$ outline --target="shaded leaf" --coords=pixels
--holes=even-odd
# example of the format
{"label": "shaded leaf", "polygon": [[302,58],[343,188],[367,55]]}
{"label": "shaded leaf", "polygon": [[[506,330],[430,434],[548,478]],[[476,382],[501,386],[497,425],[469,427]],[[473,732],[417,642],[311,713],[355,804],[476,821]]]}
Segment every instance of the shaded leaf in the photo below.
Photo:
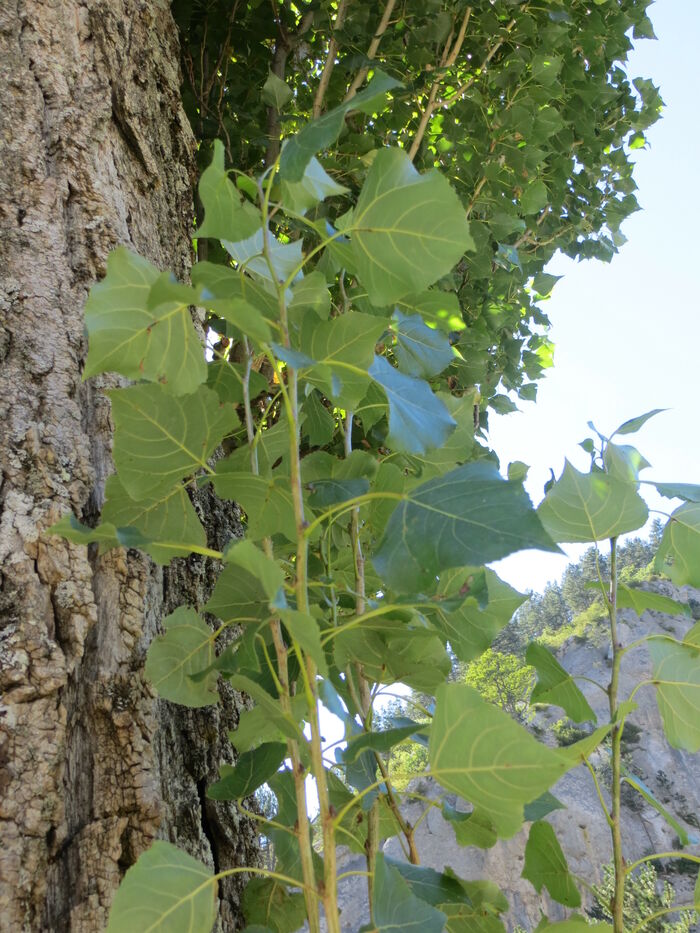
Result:
{"label": "shaded leaf", "polygon": [[160,840],[153,843],[127,872],[115,895],[110,912],[107,933],[133,933],[137,930],[159,933],[210,933],[215,921],[217,912],[217,882],[210,869],[172,844]]}
{"label": "shaded leaf", "polygon": [[378,932],[393,930],[414,930],[420,933],[443,933],[446,919],[445,915],[414,895],[410,888],[397,869],[388,863],[382,854],[377,854],[376,861],[374,883],[374,926]]}
{"label": "shaded leaf", "polygon": [[276,299],[251,277],[228,266],[199,261],[192,267],[192,282],[203,289],[201,300],[203,306],[213,311],[233,326],[235,330],[259,342],[270,341],[272,330],[277,328],[279,311]]}
{"label": "shaded leaf", "polygon": [[238,464],[230,460],[220,460],[216,466],[216,474],[210,478],[219,497],[235,501],[243,508],[248,518],[247,533],[250,540],[258,540],[279,533],[291,541],[296,541],[296,521],[292,496],[289,482],[284,479],[267,479],[252,473],[237,470]]}
{"label": "shaded leaf", "polygon": [[535,668],[538,676],[538,681],[532,692],[530,700],[531,704],[543,703],[561,707],[574,722],[596,721],[597,717],[571,675],[562,667],[552,653],[542,645],[531,642],[526,650],[525,662]]}
{"label": "shaded leaf", "polygon": [[309,484],[310,493],[309,504],[313,509],[323,509],[366,494],[369,490],[369,481],[363,477],[343,480],[329,479],[318,479]]}
{"label": "shaded leaf", "polygon": [[276,110],[281,111],[285,106],[294,96],[292,89],[282,80],[277,75],[270,71],[262,89],[262,99],[267,105],[275,108]]}
{"label": "shaded leaf", "polygon": [[207,795],[212,800],[236,800],[250,795],[262,784],[268,781],[277,771],[287,755],[287,743],[263,743],[256,748],[241,755],[235,766],[220,765],[220,780],[208,788]]}
{"label": "shaded leaf", "polygon": [[677,483],[652,483],[659,494],[669,499],[676,498],[680,498],[687,501],[700,502],[700,485]]}
{"label": "shaded leaf", "polygon": [[549,551],[559,551],[544,530],[521,484],[503,480],[493,464],[484,461],[467,464],[411,490],[393,512],[373,561],[376,570],[389,586],[401,592],[416,592],[433,581],[436,575],[452,567],[488,562],[525,548],[538,548]]}
{"label": "shaded leaf", "polygon": [[680,586],[687,584],[700,588],[700,502],[686,502],[672,513],[664,531],[657,553],[654,566],[658,570],[668,575],[674,583]]}
{"label": "shaded leaf", "polygon": [[596,471],[584,474],[579,472],[567,460],[563,473],[550,489],[538,509],[538,514],[547,531],[554,540],[562,542],[587,542],[598,541],[638,529],[644,524],[648,516],[647,506],[639,495],[634,483],[622,481],[608,474]]}
{"label": "shaded leaf", "polygon": [[469,801],[492,821],[499,836],[507,838],[515,834],[523,823],[523,806],[539,797],[571,766],[559,753],[539,743],[521,726],[512,720],[508,714],[483,700],[477,691],[465,685],[453,683],[441,686],[438,691],[429,749],[431,774],[442,786]]}
{"label": "shaded leaf", "polygon": [[660,413],[663,413],[667,409],[654,409],[644,414],[628,420],[621,425],[612,433],[611,437],[617,434],[628,434],[635,433],[650,419]]}
{"label": "shaded leaf", "polygon": [[399,370],[410,376],[427,378],[443,371],[453,360],[453,351],[449,342],[440,331],[427,326],[419,315],[405,315],[398,311],[395,315],[396,323],[394,329],[397,342],[395,352]]}
{"label": "shaded leaf", "polygon": [[123,488],[133,500],[159,498],[168,493],[178,480],[201,469],[208,469],[207,461],[224,436],[239,422],[234,408],[221,403],[216,393],[202,385],[191,395],[173,397],[158,383],[108,391],[112,407],[112,415],[115,426],[113,457]]}
{"label": "shaded leaf", "polygon": [[313,156],[306,168],[302,180],[298,182],[290,182],[283,179],[280,184],[281,192],[281,199],[284,206],[293,212],[302,214],[326,198],[341,195],[349,191],[346,187],[337,183],[330,177],[317,159]]}
{"label": "shaded leaf", "polygon": [[226,551],[225,558],[227,563],[217,580],[214,590],[204,609],[213,614],[226,624],[236,623],[264,622],[285,603],[283,587],[284,575],[278,564],[264,554],[249,541],[240,541]]}
{"label": "shaded leaf", "polygon": [[408,886],[412,894],[431,906],[436,907],[449,902],[471,904],[471,900],[460,882],[454,875],[440,872],[428,867],[419,866],[386,857],[387,865],[397,870]]}
{"label": "shaded leaf", "polygon": [[192,608],[181,606],[163,620],[165,633],[156,637],[148,649],[145,667],[145,675],[160,696],[170,701],[192,708],[202,707],[218,702],[219,696],[216,689],[217,679],[216,671],[211,671],[203,680],[195,681],[189,676],[208,668],[214,657],[214,636],[210,627]]}
{"label": "shaded leaf", "polygon": [[525,821],[535,821],[540,819],[557,809],[566,809],[565,805],[560,802],[550,791],[545,791],[542,795],[532,802],[525,805],[524,812]]}
{"label": "shaded leaf", "polygon": [[389,433],[388,442],[397,449],[409,453],[422,454],[427,450],[441,447],[455,428],[456,423],[445,406],[425,381],[408,376],[393,367],[384,357],[376,356],[368,372],[373,379],[380,384],[386,394],[389,406]]}
{"label": "shaded leaf", "polygon": [[261,217],[259,212],[250,205],[242,203],[241,196],[225,170],[225,158],[224,147],[221,141],[215,139],[211,164],[201,175],[198,188],[199,195],[204,211],[204,220],[197,231],[197,236],[225,240],[238,240],[248,237],[261,226]]}
{"label": "shaded leaf", "polygon": [[303,248],[303,240],[283,242],[275,238],[272,234],[268,234],[269,262],[264,253],[264,237],[262,229],[258,229],[254,234],[246,239],[234,241],[222,240],[222,244],[233,259],[245,272],[258,277],[265,282],[283,282],[292,276],[301,278],[301,267]]}
{"label": "shaded leaf", "polygon": [[[215,360],[208,364],[207,386],[215,391],[222,402],[237,404],[243,403],[244,399],[243,387],[245,371],[245,365],[233,363],[226,360]],[[252,369],[249,379],[250,398],[254,399],[263,392],[269,391],[269,385],[267,379],[258,372]]]}
{"label": "shaded leaf", "polygon": [[306,915],[304,895],[300,893],[289,893],[284,885],[272,878],[252,877],[246,884],[243,894],[242,903],[243,913],[248,924],[260,925],[274,933],[293,933],[303,926]]}
{"label": "shaded leaf", "polygon": [[201,342],[195,330],[189,309],[192,299],[174,300],[164,295],[162,300],[150,303],[149,298],[160,277],[169,281],[168,273],[163,276],[146,260],[121,246],[108,256],[106,277],[91,289],[85,307],[85,324],[89,340],[89,348],[83,378],[102,372],[113,371],[132,379],[143,379],[164,384],[172,394],[181,395],[193,391],[206,379],[206,363]]}
{"label": "shaded leaf", "polygon": [[475,846],[479,848],[486,849],[493,847],[498,840],[498,833],[492,821],[488,815],[478,809],[474,809],[470,812],[461,812],[447,802],[443,804],[442,812],[444,817],[452,826],[458,844],[464,847]]}
{"label": "shaded leaf", "polygon": [[323,676],[327,676],[327,666],[325,654],[321,642],[321,638],[318,623],[309,613],[288,609],[281,609],[280,616],[285,626],[294,640],[298,643],[302,650],[312,659],[318,670]]}
{"label": "shaded leaf", "polygon": [[343,762],[352,763],[366,749],[382,753],[388,751],[396,745],[404,741],[419,731],[427,732],[429,728],[428,724],[411,723],[410,725],[397,727],[377,732],[364,732],[350,739],[343,753]]}
{"label": "shaded leaf", "polygon": [[320,393],[314,390],[309,395],[304,402],[301,409],[301,433],[308,438],[309,445],[323,447],[330,443],[335,430],[335,419],[322,402]]}
{"label": "shaded leaf", "polygon": [[537,821],[531,826],[525,851],[525,862],[521,877],[530,881],[539,894],[544,886],[555,901],[569,907],[578,907],[581,903],[580,894],[569,871],[566,859],[551,825],[543,821]]}

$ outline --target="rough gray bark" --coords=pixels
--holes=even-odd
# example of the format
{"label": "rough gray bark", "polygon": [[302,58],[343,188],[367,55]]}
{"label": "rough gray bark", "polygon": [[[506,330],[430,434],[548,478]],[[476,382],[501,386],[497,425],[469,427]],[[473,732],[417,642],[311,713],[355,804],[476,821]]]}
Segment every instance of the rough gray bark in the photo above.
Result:
{"label": "rough gray bark", "polygon": [[[82,310],[89,286],[104,272],[107,253],[119,243],[128,243],[161,267],[188,273],[193,137],[180,103],[177,37],[167,0],[2,0],[0,10],[0,352],[0,638],[0,928],[15,931],[96,931],[104,929],[113,893],[124,871],[155,836],[168,838],[221,869],[255,857],[255,836],[250,825],[204,801],[204,789],[230,751],[224,732],[238,719],[236,696],[219,711],[189,711],[157,701],[142,676],[143,656],[163,614],[184,601],[200,605],[211,585],[212,568],[203,560],[180,561],[164,572],[136,552],[119,550],[102,556],[45,534],[45,529],[69,509],[90,523],[100,510],[105,480],[111,470],[109,406],[101,390],[110,380],[79,380],[85,351]],[[203,497],[199,502],[217,548],[239,530],[235,510]],[[233,883],[222,892],[222,926],[234,930],[239,892]]]}

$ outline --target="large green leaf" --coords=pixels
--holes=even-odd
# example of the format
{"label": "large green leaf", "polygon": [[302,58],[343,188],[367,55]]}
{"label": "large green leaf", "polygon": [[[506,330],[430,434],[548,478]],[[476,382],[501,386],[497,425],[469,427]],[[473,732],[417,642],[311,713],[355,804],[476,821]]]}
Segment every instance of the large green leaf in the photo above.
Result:
{"label": "large green leaf", "polygon": [[278,329],[279,310],[276,298],[250,276],[228,266],[199,261],[192,269],[193,284],[202,289],[201,303],[231,324],[234,329],[234,337],[239,332],[259,342],[270,341],[273,330]]}
{"label": "large green leaf", "polygon": [[475,846],[479,848],[486,849],[493,847],[498,840],[498,834],[492,821],[488,815],[478,809],[474,809],[470,812],[459,811],[453,806],[446,802],[443,806],[442,811],[444,818],[451,824],[458,844],[464,847]]}
{"label": "large green leaf", "polygon": [[688,501],[673,512],[664,530],[655,561],[655,568],[667,574],[676,585],[688,584],[700,588],[700,502]]}
{"label": "large green leaf", "polygon": [[397,342],[395,352],[399,369],[410,376],[427,378],[443,371],[453,359],[453,350],[448,340],[440,331],[427,326],[420,315],[405,315],[396,310],[394,330]]}
{"label": "large green leaf", "polygon": [[396,727],[377,732],[363,732],[350,739],[343,753],[343,761],[350,764],[364,751],[368,749],[378,752],[386,752],[413,735],[418,731],[426,731],[430,728],[426,724],[412,723],[411,725]]}
{"label": "large green leaf", "polygon": [[[208,363],[207,386],[215,391],[222,402],[228,402],[234,404],[241,404],[244,400],[243,383],[244,385],[245,366],[220,359]],[[249,386],[250,398],[254,399],[263,392],[268,391],[269,387],[267,379],[259,373],[253,370],[249,377]]]}
{"label": "large green leaf", "polygon": [[681,614],[687,616],[691,616],[691,610],[688,604],[679,602],[663,595],[634,587],[630,587],[624,584],[618,583],[617,590],[617,608],[632,608],[639,617],[647,610],[672,614]]}
{"label": "large green leaf", "polygon": [[247,540],[239,542],[226,551],[225,557],[227,564],[219,576],[213,593],[203,609],[214,614],[224,623],[245,623],[266,621],[278,609],[285,606],[283,586],[284,574],[278,564]]}
{"label": "large green leaf", "polygon": [[457,905],[448,903],[440,906],[448,920],[445,929],[446,933],[505,933],[505,927],[498,917],[491,913],[490,909],[480,909],[462,904]]}
{"label": "large green leaf", "polygon": [[279,614],[290,635],[298,644],[308,657],[312,659],[318,670],[323,676],[327,676],[327,667],[325,654],[322,646],[318,621],[308,613],[290,609],[282,609]]}
{"label": "large green leaf", "polygon": [[224,436],[239,422],[234,407],[221,403],[216,393],[201,385],[195,393],[175,398],[158,384],[134,386],[109,392],[115,429],[113,456],[122,485],[130,497],[135,500],[159,498],[167,494],[178,480],[201,469],[208,469],[207,461]]}
{"label": "large green leaf", "polygon": [[463,330],[465,326],[458,298],[454,292],[446,292],[438,288],[434,288],[415,295],[407,295],[397,300],[396,305],[404,314],[419,314],[423,320],[432,324],[447,333]]}
{"label": "large green leaf", "polygon": [[204,679],[195,681],[189,676],[209,668],[214,658],[214,642],[212,630],[193,608],[181,606],[163,620],[164,634],[155,638],[148,650],[145,668],[145,675],[161,697],[176,703],[195,708],[210,705],[217,702],[219,698],[216,688],[217,678],[216,671],[211,671]]}
{"label": "large green leaf", "polygon": [[212,800],[236,800],[250,795],[262,784],[268,781],[277,771],[287,755],[287,743],[272,742],[263,744],[256,748],[241,755],[235,766],[220,765],[220,780],[209,787],[206,795]]}
{"label": "large green leaf", "polygon": [[206,363],[201,342],[195,330],[189,309],[190,299],[181,300],[168,297],[167,290],[155,303],[149,300],[153,291],[157,291],[160,272],[146,260],[122,246],[113,251],[108,258],[106,277],[91,289],[85,307],[85,324],[89,340],[89,348],[83,378],[102,372],[114,371],[132,379],[143,379],[164,384],[172,394],[179,395],[194,391],[206,378]]}
{"label": "large green leaf", "polygon": [[559,550],[545,532],[521,483],[504,481],[493,464],[483,461],[465,465],[413,489],[393,512],[373,561],[376,570],[389,586],[401,592],[416,592],[431,583],[437,574],[449,568],[492,561],[524,548],[537,548],[549,551]]}
{"label": "large green leaf", "polygon": [[343,670],[348,662],[356,662],[363,665],[366,675],[379,683],[403,682],[417,690],[431,692],[448,676],[451,666],[450,659],[440,639],[433,632],[423,627],[415,627],[408,634],[405,623],[385,619],[373,630],[365,626],[339,633],[334,640],[336,658],[339,668]]}
{"label": "large green leaf", "polygon": [[386,861],[389,866],[396,869],[407,884],[412,894],[433,907],[437,907],[448,902],[471,904],[471,900],[465,889],[458,879],[451,873],[442,873],[428,867],[424,867],[393,859],[387,857]]}
{"label": "large green leaf", "polygon": [[637,492],[636,483],[623,481],[600,471],[582,474],[567,461],[561,477],[551,488],[538,509],[539,516],[551,537],[558,542],[586,542],[599,541],[638,529],[644,524],[648,516],[647,506]]}
{"label": "large green leaf", "polygon": [[667,409],[654,409],[644,414],[628,420],[618,427],[611,436],[618,434],[626,434],[635,433],[650,419],[660,413],[663,413]]}
{"label": "large green leaf", "polygon": [[268,256],[264,251],[264,237],[262,229],[258,229],[250,238],[234,242],[223,239],[222,243],[231,257],[247,272],[272,286],[275,281],[284,282],[290,277],[301,277],[300,267],[303,253],[303,243],[301,239],[290,242],[283,242],[268,233]]}
{"label": "large green leaf", "polygon": [[301,181],[297,182],[290,182],[283,179],[280,184],[282,204],[291,211],[303,215],[311,208],[328,197],[332,197],[346,193],[348,189],[331,178],[316,158],[312,157],[307,166]]}
{"label": "large green leaf", "polygon": [[282,151],[279,170],[281,179],[290,182],[301,182],[313,155],[328,147],[336,140],[342,129],[346,113],[351,110],[358,110],[371,113],[373,108],[379,106],[383,97],[391,90],[401,86],[400,82],[377,70],[368,86],[357,94],[352,99],[329,111],[317,119],[308,123],[297,133],[285,142]]}
{"label": "large green leaf", "polygon": [[189,555],[192,546],[206,547],[207,541],[205,531],[190,500],[184,487],[180,484],[176,485],[162,498],[133,500],[124,489],[118,475],[114,474],[108,478],[105,489],[106,499],[102,512],[102,519],[118,528],[133,527],[148,541],[141,546],[159,563],[166,564],[174,557]]}
{"label": "large green leaf", "polygon": [[[299,733],[298,728],[285,719],[284,724],[284,730],[280,726],[279,718],[284,715],[279,702],[266,695],[269,703],[264,705],[257,705],[251,709],[241,711],[238,723],[235,729],[229,732],[229,739],[239,752],[245,752],[253,749],[266,742],[282,741],[286,738],[297,738]],[[291,703],[292,710],[291,717],[297,723],[302,720],[306,707],[306,698],[302,693],[292,698]],[[274,716],[270,715],[269,704],[273,704]]]}
{"label": "large green leaf", "polygon": [[390,304],[405,295],[421,291],[451,271],[466,250],[475,249],[463,206],[444,176],[435,170],[419,175],[407,153],[397,148],[380,150],[374,158],[356,205],[350,226],[344,231],[350,236],[356,271],[373,304],[380,307]]}
{"label": "large green leaf", "polygon": [[569,762],[554,750],[537,742],[524,728],[512,720],[508,714],[482,699],[477,691],[465,685],[453,683],[439,687],[431,732],[429,753],[431,774],[442,786],[469,801],[492,820],[500,837],[511,837],[522,825],[524,805],[534,800],[559,779],[570,766]]}
{"label": "large green leaf", "polygon": [[155,841],[128,870],[113,899],[106,933],[181,933],[210,933],[216,919],[217,907],[217,882],[210,869],[174,845],[163,841]]}
{"label": "large green leaf", "polygon": [[409,453],[422,454],[427,450],[441,447],[455,428],[456,423],[443,403],[424,380],[406,375],[393,367],[384,357],[376,356],[369,370],[369,375],[380,385],[386,394],[389,407],[389,432],[388,441],[395,449]]}
{"label": "large green leaf", "polygon": [[251,205],[242,203],[241,195],[229,178],[225,168],[225,156],[224,147],[221,141],[215,140],[211,165],[202,173],[198,188],[199,195],[204,211],[204,220],[197,232],[197,236],[226,240],[240,240],[250,236],[261,226],[261,215]]}
{"label": "large green leaf", "polygon": [[687,501],[700,502],[700,485],[680,483],[666,483],[654,482],[652,484],[660,495],[671,499],[676,498],[680,498]]}
{"label": "large green leaf", "polygon": [[563,668],[549,650],[536,642],[531,642],[526,650],[525,662],[537,670],[538,680],[532,692],[530,700],[532,704],[543,703],[561,707],[574,722],[596,721],[597,717],[571,675]]}
{"label": "large green leaf", "polygon": [[[487,604],[482,608],[475,597],[468,595],[456,609],[443,608],[439,601],[431,615],[434,625],[450,643],[450,647],[461,661],[468,662],[479,656],[490,647],[495,637],[508,623],[517,609],[527,598],[502,580],[490,569],[486,567],[485,576],[488,598]],[[462,593],[464,587],[468,587],[478,568],[466,567],[441,573],[437,595],[446,602]]]}
{"label": "large green leaf", "polygon": [[289,893],[284,885],[272,878],[253,877],[247,883],[243,893],[242,906],[247,923],[261,926],[274,933],[292,933],[302,928],[306,915],[304,896],[300,893]]}
{"label": "large green leaf", "polygon": [[692,644],[678,642],[669,638],[655,638],[647,642],[654,667],[653,682],[656,688],[659,709],[668,741],[675,748],[682,748],[694,753],[700,751],[700,648]]}
{"label": "large green leaf", "polygon": [[544,886],[555,901],[569,907],[578,907],[581,903],[581,897],[568,868],[567,862],[558,840],[551,825],[543,821],[537,821],[531,826],[525,851],[525,862],[521,877],[530,881],[538,894]]}
{"label": "large green leaf", "polygon": [[382,854],[378,854],[376,858],[374,881],[374,924],[373,933],[398,930],[414,930],[418,933],[442,933],[445,927],[446,919],[445,915],[414,895],[410,888],[397,869],[388,863]]}

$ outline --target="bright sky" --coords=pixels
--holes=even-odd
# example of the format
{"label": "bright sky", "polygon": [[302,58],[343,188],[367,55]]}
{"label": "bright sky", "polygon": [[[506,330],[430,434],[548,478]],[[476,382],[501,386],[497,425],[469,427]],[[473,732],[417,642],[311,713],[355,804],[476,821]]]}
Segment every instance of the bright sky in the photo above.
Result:
{"label": "bright sky", "polygon": [[[527,486],[534,503],[541,501],[550,466],[560,475],[565,455],[581,470],[590,462],[577,443],[590,434],[586,422],[591,419],[604,434],[630,418],[657,407],[671,409],[653,419],[637,435],[624,439],[640,449],[652,466],[641,478],[700,482],[700,301],[698,294],[700,187],[697,181],[700,123],[693,70],[700,33],[700,3],[696,0],[659,0],[649,11],[659,41],[639,40],[628,67],[629,77],[649,77],[659,86],[666,105],[662,119],[646,133],[651,146],[638,152],[635,175],[641,209],[622,226],[628,241],[610,265],[594,261],[578,263],[557,256],[547,270],[562,276],[545,308],[552,323],[551,336],[556,345],[555,366],[540,384],[537,403],[519,403],[522,413],[490,417],[490,439],[504,466],[512,459],[532,464]],[[558,580],[569,559],[539,552],[523,552],[493,567],[517,589],[541,591],[548,580]],[[650,507],[670,511],[675,504],[655,495],[644,493]],[[584,548],[566,546],[572,559]]]}

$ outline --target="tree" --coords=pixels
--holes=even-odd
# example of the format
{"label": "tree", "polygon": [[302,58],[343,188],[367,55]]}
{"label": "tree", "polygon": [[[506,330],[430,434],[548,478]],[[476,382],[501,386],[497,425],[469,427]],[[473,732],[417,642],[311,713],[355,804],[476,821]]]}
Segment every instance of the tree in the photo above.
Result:
{"label": "tree", "polygon": [[[108,407],[99,390],[114,383],[100,374],[120,367],[91,365],[89,389],[80,388],[82,308],[87,286],[103,273],[108,247],[127,241],[159,266],[187,278],[192,139],[178,101],[176,33],[163,0],[108,9],[96,1],[49,14],[37,5],[9,17],[10,71],[2,91],[26,118],[4,161],[11,246],[8,282],[24,309],[7,330],[8,432],[4,441],[6,553],[12,555],[14,575],[3,583],[10,616],[12,702],[19,706],[10,749],[14,838],[9,849],[8,898],[15,915],[32,924],[101,926],[118,876],[155,832],[176,837],[214,865],[227,865],[249,836],[218,820],[217,804],[202,802],[214,760],[233,756],[219,737],[218,714],[172,713],[154,705],[141,679],[142,658],[163,613],[181,602],[202,605],[217,559],[203,553],[161,571],[127,548],[111,556],[89,555],[36,534],[68,507],[93,526],[104,502],[110,443]],[[339,276],[340,227],[377,160],[395,159],[398,144],[418,170],[436,168],[450,179],[461,200],[462,257],[430,293],[434,279],[420,262],[409,269],[415,289],[401,315],[420,313],[447,332],[456,351],[431,384],[453,399],[449,422],[460,420],[459,455],[489,455],[472,439],[474,424],[485,426],[488,407],[512,408],[509,390],[529,399],[552,356],[539,303],[555,284],[543,267],[558,248],[574,256],[610,258],[621,242],[619,224],[636,206],[629,153],[658,114],[661,99],[650,81],[631,85],[620,65],[630,44],[626,33],[649,34],[644,1],[513,9],[511,3],[432,2],[403,6],[338,3],[266,4],[176,3],[175,16],[183,37],[185,73],[184,106],[197,135],[199,163],[242,170],[241,191],[256,199],[256,176],[280,154],[280,140],[324,112],[338,131],[324,136],[311,188],[285,190],[288,213],[278,215],[274,230],[284,247],[317,243],[299,218],[309,211],[318,237],[335,223],[336,248],[316,270],[330,282],[335,309],[353,301],[362,313],[381,316],[391,302],[380,275],[370,296],[352,290],[352,269]],[[359,419],[342,422],[315,388],[306,409],[304,443],[333,453],[358,443],[376,452],[387,441],[387,416],[372,423],[372,399]],[[214,555],[238,532],[235,507],[202,490],[193,497],[207,524]],[[207,321],[221,335],[216,348],[227,364],[246,359],[246,342],[214,314]],[[413,450],[403,466],[411,476],[445,472],[455,461],[454,450],[435,467]],[[371,76],[393,95],[390,107],[378,106],[365,84]],[[46,340],[46,316],[57,307],[64,313],[61,327]],[[38,759],[33,797],[17,777]],[[229,262],[214,233],[206,248],[210,260]],[[123,377],[150,377],[139,365],[120,360]],[[78,23],[81,46],[76,53],[66,23]],[[92,876],[107,879],[95,898],[88,888]],[[265,430],[279,414],[256,410]],[[67,800],[55,792],[66,773]],[[120,774],[116,791],[104,775]],[[202,732],[218,738],[200,744]]]}
{"label": "tree", "polygon": [[[1,59],[0,106],[13,124],[3,136],[0,169],[0,288],[2,528],[0,532],[1,689],[4,703],[0,724],[2,847],[0,854],[0,925],[9,930],[102,930],[119,877],[156,835],[178,841],[213,866],[251,856],[252,830],[210,801],[204,804],[201,792],[228,746],[224,732],[238,721],[234,704],[197,713],[157,701],[142,677],[143,657],[164,613],[185,599],[202,599],[210,585],[211,568],[196,558],[163,570],[131,549],[101,556],[45,535],[45,529],[69,508],[90,523],[98,517],[111,464],[111,423],[105,389],[118,383],[112,376],[80,383],[85,354],[83,308],[89,287],[104,273],[107,254],[118,243],[130,244],[156,263],[186,276],[191,260],[190,235],[195,141],[180,102],[177,35],[167,1],[106,3],[5,3],[0,14]],[[214,542],[238,531],[235,508],[202,495],[197,502]],[[235,913],[236,888],[223,890],[223,920]]]}

